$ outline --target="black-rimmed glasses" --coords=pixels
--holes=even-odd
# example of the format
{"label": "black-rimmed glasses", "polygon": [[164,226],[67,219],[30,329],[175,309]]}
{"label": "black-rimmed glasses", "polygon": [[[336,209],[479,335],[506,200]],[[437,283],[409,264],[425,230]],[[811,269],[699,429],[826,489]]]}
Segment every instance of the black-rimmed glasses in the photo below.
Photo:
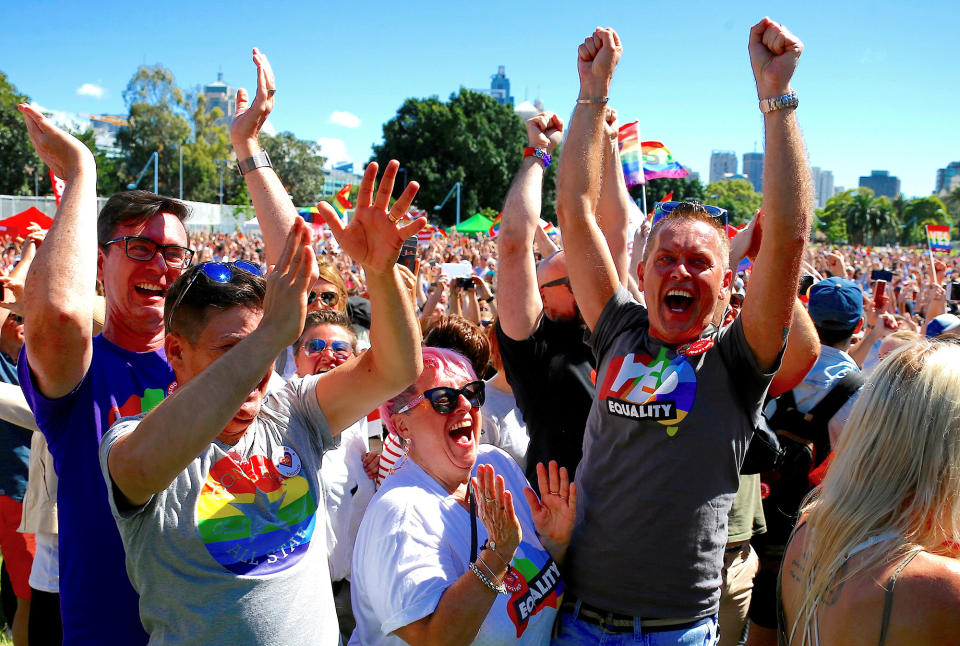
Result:
{"label": "black-rimmed glasses", "polygon": [[138,236],[123,236],[106,242],[102,245],[106,247],[119,242],[123,242],[126,256],[133,260],[143,262],[150,262],[159,250],[168,267],[179,268],[186,268],[191,264],[194,253],[191,249],[177,245],[162,245],[150,239]]}
{"label": "black-rimmed glasses", "polygon": [[544,288],[563,285],[570,286],[570,280],[568,276],[560,278],[545,283],[539,286],[540,288]]}

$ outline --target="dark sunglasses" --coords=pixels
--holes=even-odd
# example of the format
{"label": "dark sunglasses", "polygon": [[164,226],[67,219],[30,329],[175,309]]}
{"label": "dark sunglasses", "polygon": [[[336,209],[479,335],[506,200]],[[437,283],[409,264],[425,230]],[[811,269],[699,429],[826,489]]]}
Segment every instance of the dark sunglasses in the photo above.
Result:
{"label": "dark sunglasses", "polygon": [[308,295],[307,304],[312,305],[317,299],[319,297],[323,304],[331,307],[335,307],[339,300],[339,294],[336,292],[330,292],[330,291],[318,293],[312,290]]}
{"label": "dark sunglasses", "polygon": [[569,275],[565,277],[560,278],[550,281],[539,286],[540,288],[544,288],[563,285],[570,286],[570,282]]}
{"label": "dark sunglasses", "polygon": [[341,358],[351,356],[353,350],[352,346],[349,342],[338,340],[330,342],[319,338],[313,338],[306,341],[303,346],[305,350],[306,354],[310,355],[320,353],[329,346],[333,354]]}
{"label": "dark sunglasses", "polygon": [[466,384],[460,389],[449,387],[439,387],[426,390],[419,396],[409,402],[395,413],[404,413],[418,405],[423,399],[427,399],[436,412],[445,415],[455,411],[461,395],[465,396],[472,408],[478,408],[485,403],[485,383],[481,381],[475,381]]}
{"label": "dark sunglasses", "polygon": [[171,307],[167,319],[167,325],[168,331],[176,310],[191,287],[201,273],[214,282],[224,284],[230,282],[236,269],[261,277],[263,275],[259,266],[243,260],[239,260],[232,262],[216,262],[212,261],[201,263],[190,277]]}
{"label": "dark sunglasses", "polygon": [[727,210],[716,206],[694,202],[669,201],[656,203],[652,224],[656,224],[659,220],[673,212],[676,208],[683,204],[693,204],[704,209],[709,216],[721,223],[726,227],[728,222],[728,214]]}
{"label": "dark sunglasses", "polygon": [[19,315],[13,314],[9,314],[9,318],[14,322],[17,324],[22,324],[23,322],[23,317]]}
{"label": "dark sunglasses", "polygon": [[136,236],[123,236],[104,243],[103,248],[119,242],[123,242],[126,256],[133,260],[143,262],[150,262],[159,251],[168,267],[179,268],[186,268],[191,264],[194,253],[191,249],[176,245],[162,245],[147,238]]}

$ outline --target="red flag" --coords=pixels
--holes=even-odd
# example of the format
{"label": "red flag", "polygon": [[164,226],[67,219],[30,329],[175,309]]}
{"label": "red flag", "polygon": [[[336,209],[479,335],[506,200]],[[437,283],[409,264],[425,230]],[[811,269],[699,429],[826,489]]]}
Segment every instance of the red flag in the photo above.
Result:
{"label": "red flag", "polygon": [[341,190],[337,192],[335,197],[337,202],[345,209],[352,209],[354,205],[349,201],[348,196],[351,189],[353,185],[345,185]]}
{"label": "red flag", "polygon": [[58,178],[50,169],[49,174],[55,196],[56,206],[60,204],[65,184],[64,180]]}
{"label": "red flag", "polygon": [[657,202],[665,202],[672,201],[673,197],[673,193],[674,192],[670,191],[662,198]]}

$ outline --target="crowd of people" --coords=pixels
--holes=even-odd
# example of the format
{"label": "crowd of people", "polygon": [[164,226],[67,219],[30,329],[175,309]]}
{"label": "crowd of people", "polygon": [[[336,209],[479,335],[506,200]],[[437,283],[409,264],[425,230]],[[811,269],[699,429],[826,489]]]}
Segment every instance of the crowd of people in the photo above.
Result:
{"label": "crowd of people", "polygon": [[[261,228],[258,234],[192,232],[185,204],[140,190],[116,194],[96,213],[96,166],[87,148],[28,105],[20,106],[34,148],[66,186],[51,229],[4,241],[0,339],[0,499],[3,564],[16,599],[6,608],[16,646],[24,644],[774,644],[960,644],[960,322],[954,290],[960,258],[912,248],[839,247],[810,243],[811,184],[790,81],[804,46],[784,26],[765,17],[750,30],[749,53],[765,127],[764,205],[741,231],[728,226],[724,209],[697,202],[662,202],[645,218],[626,191],[609,91],[623,47],[615,30],[598,27],[576,50],[580,90],[569,124],[547,111],[525,122],[529,146],[506,197],[497,236],[436,235],[404,253],[427,221],[409,217],[419,184],[394,188],[399,162],[367,165],[349,221],[321,202],[322,227],[303,222],[257,140],[274,105],[277,82],[264,54],[253,49],[258,84],[254,98],[241,88],[229,134]],[[565,153],[557,178],[557,237],[540,226],[544,171],[562,139]]]}

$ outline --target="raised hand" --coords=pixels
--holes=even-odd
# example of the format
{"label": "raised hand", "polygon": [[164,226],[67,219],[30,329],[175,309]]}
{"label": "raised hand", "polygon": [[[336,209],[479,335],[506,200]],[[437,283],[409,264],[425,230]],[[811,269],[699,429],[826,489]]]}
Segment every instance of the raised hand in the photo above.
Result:
{"label": "raised hand", "polygon": [[[276,84],[273,72],[267,57],[256,48],[252,48],[253,60],[257,68],[257,91],[252,105],[249,101],[249,96],[247,90],[243,88],[238,89],[236,99],[236,110],[230,126],[231,139],[235,147],[242,147],[256,144],[260,130],[274,106],[274,100],[273,96],[276,90]],[[238,154],[248,154],[248,150]]]}
{"label": "raised hand", "polygon": [[308,227],[301,218],[297,218],[287,237],[286,243],[276,265],[266,277],[266,290],[263,308],[264,314],[259,327],[273,331],[282,347],[294,343],[302,331],[307,310],[307,299],[310,288],[317,280],[319,273],[315,255],[310,245],[310,233]]}
{"label": "raised hand", "polygon": [[578,71],[581,83],[581,98],[606,97],[613,74],[622,52],[622,48],[619,37],[612,28],[597,28],[592,35],[587,37],[578,49]]}
{"label": "raised hand", "polygon": [[801,41],[782,25],[766,17],[751,28],[749,40],[749,54],[760,99],[772,98],[787,94],[790,90],[790,82],[803,48]]}
{"label": "raised hand", "polygon": [[93,156],[89,149],[81,142],[56,126],[33,106],[24,103],[17,105],[18,109],[24,116],[28,133],[35,150],[43,162],[59,177],[68,181],[83,170],[96,170]]}
{"label": "raised hand", "polygon": [[541,462],[536,466],[539,489],[543,499],[538,499],[534,491],[530,488],[525,489],[525,496],[532,513],[533,521],[538,533],[553,557],[557,560],[561,559],[571,536],[575,517],[577,494],[576,484],[569,481],[567,469],[563,467],[559,468],[556,461],[551,461],[547,468]]}
{"label": "raised hand", "polygon": [[396,160],[391,160],[384,171],[375,200],[373,195],[378,165],[372,161],[366,168],[359,190],[355,212],[348,225],[344,227],[337,213],[329,203],[322,201],[317,205],[321,215],[345,253],[356,260],[368,272],[382,273],[392,271],[404,240],[420,231],[426,224],[426,218],[420,218],[404,225],[400,223],[411,204],[419,188],[418,182],[410,182],[391,208],[389,202],[399,165]]}
{"label": "raised hand", "polygon": [[530,147],[545,149],[550,155],[562,139],[563,121],[553,112],[545,111],[527,120],[525,124]]}
{"label": "raised hand", "polygon": [[614,108],[608,106],[605,109],[603,127],[604,125],[604,134],[612,143],[618,143],[619,129],[617,121],[618,117],[617,112]]}
{"label": "raised hand", "polygon": [[517,547],[521,541],[522,533],[519,520],[515,512],[512,494],[506,489],[503,477],[495,474],[494,468],[490,465],[478,465],[476,476],[471,479],[477,501],[478,515],[485,527],[490,538],[496,545],[496,551],[504,562],[510,563]]}

